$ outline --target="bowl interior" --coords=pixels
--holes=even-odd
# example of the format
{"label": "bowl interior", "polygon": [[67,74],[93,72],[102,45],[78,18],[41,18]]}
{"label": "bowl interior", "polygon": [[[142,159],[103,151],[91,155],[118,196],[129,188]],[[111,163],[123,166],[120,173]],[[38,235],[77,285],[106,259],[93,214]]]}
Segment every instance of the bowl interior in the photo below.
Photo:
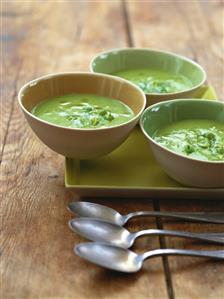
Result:
{"label": "bowl interior", "polygon": [[128,82],[114,77],[97,74],[85,73],[67,73],[63,74],[56,74],[39,78],[29,83],[23,87],[19,95],[20,101],[24,109],[31,113],[32,108],[40,102],[53,97],[74,93],[88,93],[117,99],[123,102],[131,108],[136,115],[142,112],[145,106],[145,97],[143,92]]}
{"label": "bowl interior", "polygon": [[91,70],[94,72],[109,74],[112,74],[116,72],[125,70],[134,69],[148,68],[170,72],[174,74],[180,74],[188,78],[192,83],[193,87],[198,85],[205,81],[206,76],[204,71],[199,65],[188,59],[181,56],[170,53],[159,51],[147,49],[122,49],[103,53],[97,56],[92,60],[91,65]]}
{"label": "bowl interior", "polygon": [[178,121],[196,119],[201,119],[217,121],[217,122],[224,123],[224,104],[220,102],[213,102],[206,100],[200,100],[189,99],[185,100],[175,100],[163,102],[154,105],[145,110],[141,118],[140,122],[143,129],[149,137],[153,138],[156,131],[165,126],[174,122]]}

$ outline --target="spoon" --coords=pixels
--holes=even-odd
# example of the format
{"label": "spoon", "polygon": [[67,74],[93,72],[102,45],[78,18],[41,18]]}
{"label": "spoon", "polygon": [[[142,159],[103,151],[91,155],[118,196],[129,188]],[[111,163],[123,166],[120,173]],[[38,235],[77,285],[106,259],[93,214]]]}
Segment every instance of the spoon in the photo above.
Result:
{"label": "spoon", "polygon": [[152,229],[143,230],[133,233],[122,227],[115,224],[96,219],[90,218],[77,218],[69,221],[69,226],[71,229],[73,231],[92,241],[105,242],[124,248],[130,248],[133,244],[137,238],[144,236],[162,236],[160,235],[168,236],[188,238],[215,243],[224,244],[224,234],[219,233],[215,234],[201,233],[194,233],[179,231],[168,230]]}
{"label": "spoon", "polygon": [[81,202],[73,202],[69,203],[68,208],[71,212],[83,217],[99,218],[122,226],[130,219],[138,216],[165,217],[175,218],[188,220],[205,222],[212,223],[224,223],[224,213],[189,213],[175,212],[139,211],[134,212],[126,215],[122,215],[113,209],[102,205],[89,202],[85,202],[79,201]]}
{"label": "spoon", "polygon": [[147,259],[153,257],[167,255],[177,255],[192,256],[213,258],[220,259],[224,259],[224,250],[215,250],[211,251],[201,250],[193,250],[171,249],[158,249],[149,251],[139,255],[130,250],[103,243],[92,242],[88,243],[83,243],[78,245],[74,247],[74,252],[79,256],[93,263],[109,269],[129,273],[138,272],[142,267],[143,262]]}

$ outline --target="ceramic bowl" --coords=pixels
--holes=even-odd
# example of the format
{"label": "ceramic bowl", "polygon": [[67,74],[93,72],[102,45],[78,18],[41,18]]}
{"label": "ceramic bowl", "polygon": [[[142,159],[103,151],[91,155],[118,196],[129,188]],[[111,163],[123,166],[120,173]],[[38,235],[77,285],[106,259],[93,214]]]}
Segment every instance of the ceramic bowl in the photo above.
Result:
{"label": "ceramic bowl", "polygon": [[191,88],[178,92],[161,94],[157,93],[146,93],[147,102],[147,106],[154,104],[158,102],[168,100],[180,98],[191,98],[195,93],[206,81],[206,74],[203,68],[195,62],[182,56],[169,52],[152,49],[130,48],[125,48],[123,49],[116,49],[100,53],[91,60],[90,69],[93,72],[108,74],[112,74],[119,71],[148,68],[165,71],[186,76],[193,84]]}
{"label": "ceramic bowl", "polygon": [[[134,85],[125,80],[111,76],[101,74],[85,73],[61,73],[57,74],[53,74],[38,78],[28,83],[22,87],[18,95],[19,103],[31,128],[40,139],[44,143],[50,148],[56,152],[65,156],[78,159],[90,159],[104,155],[112,151],[120,145],[128,136],[131,131],[138,122],[141,114],[145,108],[146,102],[144,93]],[[83,129],[68,128],[49,123],[35,116],[31,112],[33,107],[40,102],[55,96],[63,95],[73,93],[87,93],[110,97],[120,100],[130,107],[135,112],[135,117],[123,124],[112,127],[105,128]]]}
{"label": "ceramic bowl", "polygon": [[188,186],[202,187],[207,188],[224,187],[224,161],[204,161],[195,159],[175,153],[157,143],[153,138],[156,131],[162,127],[177,121],[195,119],[201,119],[214,120],[224,124],[224,103],[216,101],[189,99],[178,99],[169,101],[161,102],[147,108],[142,115],[140,122],[140,126],[159,164],[167,174],[177,181]]}

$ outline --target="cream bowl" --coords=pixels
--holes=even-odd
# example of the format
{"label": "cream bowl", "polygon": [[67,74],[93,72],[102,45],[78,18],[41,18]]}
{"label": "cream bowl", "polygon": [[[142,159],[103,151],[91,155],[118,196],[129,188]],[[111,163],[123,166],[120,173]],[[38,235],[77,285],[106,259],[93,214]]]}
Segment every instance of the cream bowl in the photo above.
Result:
{"label": "cream bowl", "polygon": [[[146,104],[146,99],[144,93],[134,85],[127,81],[122,79],[107,75],[88,73],[57,73],[41,77],[29,82],[22,87],[19,93],[18,98],[19,104],[30,126],[39,139],[50,148],[56,152],[67,157],[79,159],[89,159],[99,157],[109,153],[115,149],[125,141],[131,131],[139,121],[140,116],[144,109]],[[41,102],[50,98],[71,93],[86,93],[118,99],[130,107],[133,111],[135,115],[132,119],[120,125],[104,128],[84,129],[80,129],[64,127],[47,122],[37,117],[31,113],[34,106]]]}
{"label": "cream bowl", "polygon": [[224,103],[216,101],[189,99],[179,99],[175,100],[167,101],[155,104],[145,110],[140,119],[140,127],[158,162],[165,172],[171,177],[177,181],[187,186],[210,188],[219,188],[224,187],[224,161],[204,161],[191,158],[187,156],[181,155],[164,147],[155,141],[153,137],[155,136],[157,130],[167,125],[177,121],[199,119],[214,120],[224,124]]}

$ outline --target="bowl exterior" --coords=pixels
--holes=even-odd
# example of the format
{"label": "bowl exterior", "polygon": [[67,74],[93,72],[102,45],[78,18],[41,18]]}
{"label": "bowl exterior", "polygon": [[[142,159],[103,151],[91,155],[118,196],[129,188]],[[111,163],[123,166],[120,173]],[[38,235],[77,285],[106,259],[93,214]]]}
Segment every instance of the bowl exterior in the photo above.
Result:
{"label": "bowl exterior", "polygon": [[174,179],[184,185],[193,187],[210,188],[220,188],[224,187],[224,163],[212,163],[204,161],[189,159],[187,157],[181,156],[169,151],[153,142],[149,139],[147,139],[150,146],[156,158],[160,165],[167,174]]}
{"label": "bowl exterior", "polygon": [[83,159],[90,159],[99,157],[105,155],[109,153],[115,149],[125,141],[131,131],[137,123],[139,119],[138,118],[126,125],[117,127],[112,127],[105,130],[74,130],[62,127],[53,126],[50,124],[42,122],[26,113],[24,113],[27,120],[30,126],[39,139],[46,145],[53,150],[58,153],[65,156],[70,158]]}
{"label": "bowl exterior", "polygon": [[150,106],[160,102],[172,100],[180,98],[184,98],[188,99],[193,98],[196,93],[201,87],[203,85],[200,85],[190,90],[176,93],[170,94],[146,94],[147,103],[146,104],[146,108]]}

